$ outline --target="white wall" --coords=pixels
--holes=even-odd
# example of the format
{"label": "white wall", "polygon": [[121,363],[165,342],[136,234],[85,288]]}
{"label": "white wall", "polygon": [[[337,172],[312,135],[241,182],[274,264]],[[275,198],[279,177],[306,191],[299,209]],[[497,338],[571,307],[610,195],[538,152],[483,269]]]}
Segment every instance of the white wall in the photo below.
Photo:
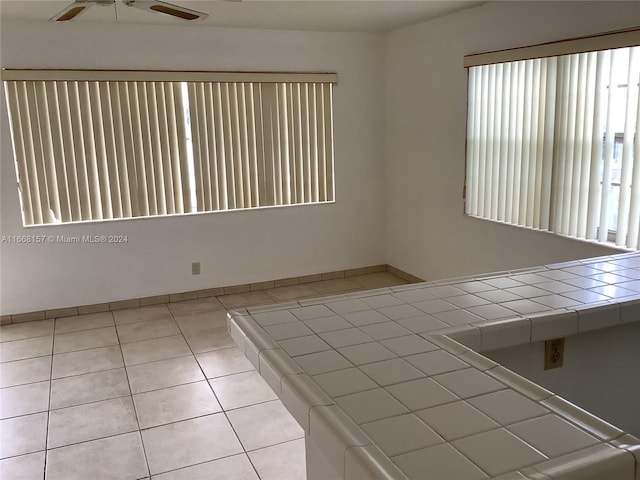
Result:
{"label": "white wall", "polygon": [[566,338],[563,367],[544,371],[544,342],[541,342],[482,353],[486,356],[607,421],[636,436],[640,436],[640,384],[638,380],[638,366],[640,362],[640,322],[628,324],[572,336]]}
{"label": "white wall", "polygon": [[462,191],[465,171],[466,73],[462,66],[463,56],[467,54],[528,45],[638,25],[640,18],[640,2],[544,2],[495,2],[393,32],[388,37],[386,47],[386,124],[387,144],[386,193],[387,263],[427,279],[443,278],[482,272],[509,269],[611,253],[609,249],[544,233],[479,220],[463,215]]}
{"label": "white wall", "polygon": [[[381,190],[383,169],[384,140],[380,94],[383,90],[383,37],[377,35],[290,32],[151,25],[77,23],[70,25],[2,20],[1,31],[1,64],[7,68],[75,68],[291,71],[334,71],[340,74],[334,97],[336,204],[264,210],[25,229],[21,223],[5,100],[1,97],[0,235],[44,234],[49,235],[128,234],[129,242],[123,245],[0,245],[0,312],[6,314],[79,305],[273,279],[384,263]],[[191,276],[191,262],[201,261],[201,276]]]}
{"label": "white wall", "polygon": [[[128,234],[129,244],[117,246],[73,245],[18,246],[0,245],[0,313],[8,314],[249,282],[383,263],[387,263],[428,279],[520,267],[608,253],[611,249],[465,217],[461,200],[464,166],[466,75],[461,62],[464,54],[541,42],[630,26],[640,21],[640,5],[635,2],[496,2],[383,35],[320,33],[83,23],[68,25],[2,20],[0,56],[1,67],[26,68],[80,68],[338,71],[339,81],[335,94],[336,204],[330,205],[81,225],[25,229],[21,225],[4,95],[0,93],[0,235],[40,234],[71,235],[94,234]],[[200,260],[203,274],[191,277],[190,263]]]}

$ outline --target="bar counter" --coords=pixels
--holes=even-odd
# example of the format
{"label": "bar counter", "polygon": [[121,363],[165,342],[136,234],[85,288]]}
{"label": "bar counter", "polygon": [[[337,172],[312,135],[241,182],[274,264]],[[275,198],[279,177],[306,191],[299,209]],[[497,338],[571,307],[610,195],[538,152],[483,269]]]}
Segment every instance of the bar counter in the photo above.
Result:
{"label": "bar counter", "polygon": [[234,311],[227,316],[231,336],[305,431],[307,474],[309,480],[398,479],[425,480],[526,480],[640,480],[640,440],[484,356],[482,352],[559,338],[640,320],[640,253],[629,253],[525,269],[400,286]]}

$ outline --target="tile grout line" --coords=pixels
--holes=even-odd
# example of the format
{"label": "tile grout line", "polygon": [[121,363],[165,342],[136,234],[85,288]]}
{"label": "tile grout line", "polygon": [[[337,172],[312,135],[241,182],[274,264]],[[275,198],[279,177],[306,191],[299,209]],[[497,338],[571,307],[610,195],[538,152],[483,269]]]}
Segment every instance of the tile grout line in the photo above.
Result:
{"label": "tile grout line", "polygon": [[[52,408],[48,411],[56,411],[65,409],[90,405],[98,403],[103,402],[125,398],[132,395],[130,393],[126,395],[120,395],[113,397],[105,399],[99,400],[94,400],[86,402],[71,405],[63,406],[65,407]],[[111,370],[117,370],[116,368]],[[106,371],[111,371],[110,369]]]}
{"label": "tile grout line", "polygon": [[[155,477],[160,475],[164,475],[168,473],[175,472],[189,468],[202,465],[220,460],[231,458],[242,454],[238,453],[236,454],[226,455],[217,459],[213,460],[209,460],[201,462],[199,462],[186,466],[175,468],[158,473],[152,476]],[[146,476],[141,478],[147,478]],[[199,418],[201,417],[196,417]]]}
{"label": "tile grout line", "polygon": [[53,324],[54,330],[53,328],[51,351],[51,361],[49,379],[49,394],[47,416],[47,426],[45,436],[44,462],[43,467],[43,474],[46,479],[48,456],[49,429],[51,416],[51,402],[53,382],[53,357],[55,349],[55,328],[56,320],[54,317]]}
{"label": "tile grout line", "polygon": [[[186,467],[181,467],[161,472],[161,473],[156,475],[163,475],[172,472],[176,472],[188,468],[196,466],[202,465],[220,460],[231,458],[243,454],[238,453],[236,454],[226,455],[215,460],[210,460],[202,462],[198,462],[193,464]],[[288,443],[292,443],[304,439],[304,437],[301,437],[293,439],[284,441],[262,447],[244,452],[247,456],[255,472],[255,468],[249,457],[249,452],[257,452],[275,446],[283,445]],[[256,471],[259,479],[261,478]]]}
{"label": "tile grout line", "polygon": [[[254,463],[249,454],[249,452],[254,452],[258,451],[278,445],[280,445],[291,442],[301,440],[299,439],[304,439],[304,435],[303,437],[297,438],[295,439],[277,443],[272,445],[270,445],[260,448],[248,451],[247,452],[245,448],[245,454],[247,457],[258,477],[260,479],[262,478],[259,473]],[[305,459],[305,471],[306,469],[306,457]],[[244,446],[243,444],[243,448],[244,450]]]}
{"label": "tile grout line", "polygon": [[[259,480],[261,478],[255,466],[248,455],[247,451],[231,421],[228,416],[226,411],[223,406],[208,378],[202,366],[199,362],[190,344],[186,340],[186,338],[184,338],[196,362],[208,386],[221,409],[221,413],[223,413],[227,422],[229,426],[233,432],[247,459],[250,463],[255,472]],[[184,333],[178,324],[179,331],[180,330],[184,337]],[[172,311],[171,314],[175,322],[175,318]]]}
{"label": "tile grout line", "polygon": [[[67,375],[53,379],[51,380],[59,380],[71,378],[80,376],[93,374],[97,373],[101,373],[109,371],[116,370],[120,368],[124,368],[124,365],[123,367],[107,368],[99,370],[80,373],[69,375]],[[105,347],[97,347],[100,348],[107,348]],[[89,351],[87,350],[82,350],[85,351]],[[69,352],[72,353],[76,353],[74,352]],[[36,358],[40,358],[42,357],[38,357]],[[111,345],[114,346],[116,345]],[[30,382],[33,383],[35,382]]]}
{"label": "tile grout line", "polygon": [[[132,433],[140,432],[140,430],[132,430],[119,433],[115,433],[103,436],[96,438],[86,440],[76,441],[66,444],[57,446],[50,449],[48,451],[58,450],[64,448],[80,445],[87,443],[94,442],[102,440]],[[123,396],[118,398],[124,398]]]}
{"label": "tile grout line", "polygon": [[[120,337],[116,326],[115,326],[116,336],[118,340],[118,346],[120,351],[120,355],[122,359],[125,376],[127,382],[127,386],[131,400],[133,411],[138,428],[137,432],[139,436],[146,467],[149,478],[151,477],[151,472],[143,438],[137,411],[134,400],[128,373],[122,350],[122,345],[120,342]],[[115,325],[115,317],[111,311],[111,314]]]}

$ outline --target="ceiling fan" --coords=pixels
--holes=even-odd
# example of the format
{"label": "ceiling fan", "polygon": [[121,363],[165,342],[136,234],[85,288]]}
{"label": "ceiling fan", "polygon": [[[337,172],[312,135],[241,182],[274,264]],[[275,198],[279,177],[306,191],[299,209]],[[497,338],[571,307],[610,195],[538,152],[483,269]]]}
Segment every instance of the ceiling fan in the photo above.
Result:
{"label": "ceiling fan", "polygon": [[[169,15],[186,21],[203,20],[207,18],[208,14],[158,0],[122,0],[124,5],[152,12]],[[90,8],[96,5],[101,6],[110,6],[115,4],[116,0],[76,0],[58,13],[48,21],[55,22],[63,22],[73,20]]]}

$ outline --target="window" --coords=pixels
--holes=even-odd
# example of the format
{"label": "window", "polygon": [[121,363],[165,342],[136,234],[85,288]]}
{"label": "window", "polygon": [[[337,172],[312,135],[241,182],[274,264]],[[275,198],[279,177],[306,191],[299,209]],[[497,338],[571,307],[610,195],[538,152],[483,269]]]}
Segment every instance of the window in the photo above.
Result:
{"label": "window", "polygon": [[[638,93],[640,80],[640,46],[630,46],[562,55],[548,55],[556,44],[545,45],[546,53],[533,52],[533,58],[469,66],[468,113],[467,131],[466,213],[473,216],[601,242],[612,241],[617,245],[635,249],[640,248],[640,140]],[[625,37],[625,42],[639,44],[639,31]],[[524,52],[507,51],[503,56],[516,56]]]}
{"label": "window", "polygon": [[333,161],[332,89],[336,74],[294,74],[68,71],[3,71],[24,224],[33,225],[141,217],[312,203],[329,202],[334,200]]}

